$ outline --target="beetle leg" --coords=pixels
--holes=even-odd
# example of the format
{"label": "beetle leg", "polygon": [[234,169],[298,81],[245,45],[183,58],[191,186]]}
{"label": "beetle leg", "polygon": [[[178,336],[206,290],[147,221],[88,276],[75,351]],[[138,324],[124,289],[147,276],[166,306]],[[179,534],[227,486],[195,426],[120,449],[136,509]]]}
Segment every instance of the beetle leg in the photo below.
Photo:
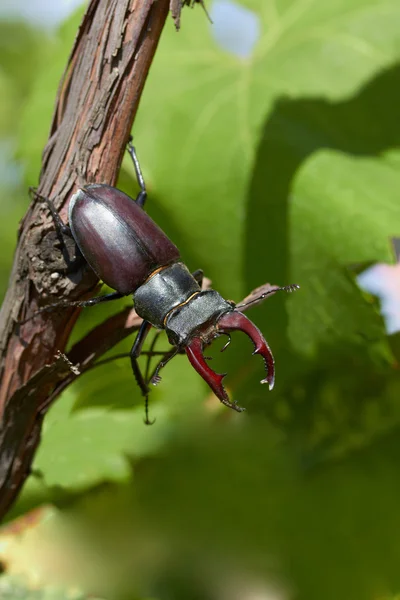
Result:
{"label": "beetle leg", "polygon": [[38,200],[46,204],[51,214],[57,234],[57,237],[61,245],[61,251],[67,266],[65,269],[61,269],[56,272],[66,275],[76,271],[86,262],[78,247],[75,242],[75,258],[71,260],[69,254],[67,246],[63,236],[67,236],[74,240],[71,229],[71,228],[63,222],[52,201],[48,198],[37,193],[33,186],[28,189],[33,196]]}
{"label": "beetle leg", "polygon": [[131,136],[127,146],[127,150],[132,159],[136,175],[137,180],[141,190],[136,198],[135,202],[143,209],[147,196],[147,192],[145,183],[138,158],[136,152],[135,148],[132,144],[132,136]]}
{"label": "beetle leg", "polygon": [[67,235],[72,238],[72,233],[70,227],[63,222],[58,212],[55,207],[53,202],[48,198],[37,193],[36,189],[30,186],[29,192],[38,200],[46,204],[52,216],[56,230],[59,235],[61,241],[63,241],[62,235]]}
{"label": "beetle leg", "polygon": [[152,359],[155,355],[161,355],[163,358],[167,352],[156,352],[155,347],[159,338],[159,337],[163,330],[157,330],[154,335],[153,339],[149,348],[148,352],[141,352],[141,354],[146,354],[147,356],[144,379],[147,385],[148,385],[151,379],[150,374],[150,367]]}
{"label": "beetle leg", "polygon": [[145,400],[145,424],[150,425],[155,422],[149,420],[148,409],[148,399],[149,389],[141,370],[137,359],[140,355],[143,347],[144,342],[152,326],[148,321],[143,321],[132,347],[130,355],[133,374]]}
{"label": "beetle leg", "polygon": [[[79,252],[72,260],[68,260],[68,266],[64,268],[59,269],[55,272],[62,274],[60,275],[68,275],[72,273],[76,273],[85,263],[86,262],[82,254]],[[78,251],[78,247],[76,246],[76,247]]]}
{"label": "beetle leg", "polygon": [[[152,341],[150,348],[148,352],[142,352],[144,342],[152,326],[148,321],[143,321],[131,350],[130,356],[133,373],[139,387],[145,399],[145,424],[149,425],[153,424],[156,420],[150,421],[149,416],[149,389],[148,384],[151,380],[154,386],[160,379],[158,375],[159,370],[167,364],[176,354],[180,352],[180,348],[174,348],[166,352],[156,352],[154,349],[159,336],[162,331],[157,331]],[[158,354],[162,354],[162,359],[158,364],[152,376],[149,378],[149,371],[151,358]],[[137,360],[141,354],[147,354],[147,361],[144,377]]]}
{"label": "beetle leg", "polygon": [[[90,365],[86,370],[87,371],[107,364],[114,361],[114,360],[130,358],[130,353],[119,353],[98,361]],[[151,358],[155,356],[160,356],[164,357],[167,352],[159,351],[142,351],[140,356],[145,356]]]}
{"label": "beetle leg", "polygon": [[77,307],[83,308],[87,307],[94,306],[101,303],[110,301],[124,297],[126,295],[119,292],[114,292],[101,296],[97,296],[93,298],[87,300],[79,301],[64,301],[56,303],[50,304],[35,311],[31,316],[26,319],[19,321],[18,324],[21,325],[31,320],[40,314],[45,312],[49,312],[58,308],[62,308]]}
{"label": "beetle leg", "polygon": [[155,386],[161,381],[161,377],[159,375],[159,371],[167,365],[169,361],[177,355],[180,351],[179,347],[175,347],[170,350],[164,354],[163,358],[158,363],[149,381]]}
{"label": "beetle leg", "polygon": [[213,23],[213,22],[206,8],[204,0],[183,0],[182,2],[182,6],[186,5],[191,7],[192,9],[196,3],[200,4],[202,7],[205,13],[207,18],[212,25]]}

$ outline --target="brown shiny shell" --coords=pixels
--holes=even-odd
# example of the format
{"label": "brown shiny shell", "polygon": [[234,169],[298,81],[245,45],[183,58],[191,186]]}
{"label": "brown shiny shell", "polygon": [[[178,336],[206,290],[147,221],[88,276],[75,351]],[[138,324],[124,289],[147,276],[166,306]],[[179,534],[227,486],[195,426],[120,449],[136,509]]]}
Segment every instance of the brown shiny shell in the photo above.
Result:
{"label": "brown shiny shell", "polygon": [[69,207],[69,223],[75,240],[85,259],[102,281],[112,288],[124,294],[133,293],[156,268],[176,262],[179,258],[179,251],[153,220],[131,198],[121,191],[108,185],[94,184],[78,190],[71,199]]}

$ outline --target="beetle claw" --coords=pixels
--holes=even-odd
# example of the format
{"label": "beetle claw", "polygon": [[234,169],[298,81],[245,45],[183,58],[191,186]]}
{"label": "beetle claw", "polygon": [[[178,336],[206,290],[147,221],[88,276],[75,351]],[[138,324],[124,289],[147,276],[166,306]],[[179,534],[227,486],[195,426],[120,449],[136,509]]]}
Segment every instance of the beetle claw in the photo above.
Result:
{"label": "beetle claw", "polygon": [[231,342],[231,337],[229,333],[225,332],[224,331],[224,336],[225,334],[228,338],[228,340],[225,344],[220,351],[221,353],[225,351],[227,349]]}
{"label": "beetle claw", "polygon": [[[217,332],[226,335],[230,338],[229,332],[235,330],[240,330],[247,334],[253,342],[255,348],[253,354],[260,354],[264,360],[267,372],[267,376],[260,383],[268,383],[270,391],[273,389],[275,376],[274,359],[271,351],[263,336],[256,326],[246,317],[240,312],[234,310],[222,315],[216,325]],[[226,374],[219,374],[212,370],[207,363],[203,354],[204,343],[200,337],[195,337],[185,349],[187,355],[192,365],[207,383],[223,404],[241,413],[244,409],[235,403],[231,402],[223,385],[223,380]]]}
{"label": "beetle claw", "polygon": [[253,354],[259,354],[263,357],[267,373],[267,377],[261,380],[261,384],[268,383],[270,391],[274,388],[275,374],[275,365],[272,353],[267,343],[258,328],[243,314],[235,310],[222,315],[217,324],[217,329],[222,333],[226,333],[230,331],[237,330],[242,331],[248,335],[252,341],[255,347]]}
{"label": "beetle claw", "polygon": [[157,375],[154,375],[151,380],[152,385],[156,386],[162,380],[161,376]]}
{"label": "beetle claw", "polygon": [[185,349],[185,350],[190,362],[195,369],[207,383],[215,394],[223,404],[235,410],[240,408],[230,401],[222,382],[227,373],[219,374],[212,370],[206,362],[203,352],[203,342],[200,337],[195,337],[190,343]]}

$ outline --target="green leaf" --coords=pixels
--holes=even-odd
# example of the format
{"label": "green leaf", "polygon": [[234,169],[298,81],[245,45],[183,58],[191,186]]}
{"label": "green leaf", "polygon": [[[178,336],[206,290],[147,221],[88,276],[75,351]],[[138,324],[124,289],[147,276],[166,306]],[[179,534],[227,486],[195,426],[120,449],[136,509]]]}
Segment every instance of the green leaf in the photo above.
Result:
{"label": "green leaf", "polygon": [[[381,154],[393,146],[395,137],[396,67],[386,71],[398,57],[400,44],[395,22],[400,9],[394,2],[360,0],[319,3],[314,0],[271,3],[253,0],[245,3],[260,16],[262,35],[252,57],[241,60],[220,49],[212,36],[212,27],[195,11],[184,10],[184,25],[178,35],[169,21],[149,77],[134,130],[135,139],[151,193],[147,208],[180,246],[183,256],[192,269],[202,266],[224,295],[238,300],[250,288],[267,280],[282,284],[297,280],[303,290],[287,303],[290,309],[289,338],[298,352],[314,353],[327,336],[355,338],[361,330],[373,338],[383,330],[372,308],[349,278],[346,267],[361,259],[382,260],[389,256],[384,246],[399,212],[390,190],[396,189],[397,174],[393,171],[390,182],[385,176],[389,168]],[[50,69],[42,73],[24,119],[44,126],[38,112],[49,114],[56,85],[68,52],[76,19],[65,29]],[[276,348],[289,345],[285,333],[289,321],[281,298],[258,311],[258,318]],[[371,162],[385,182],[375,181],[375,190],[366,197],[367,178],[372,179]],[[380,210],[379,228],[373,220],[378,196],[389,196]],[[367,216],[357,226],[362,235],[353,234],[354,219],[361,213]],[[357,237],[356,243],[343,245],[343,238]],[[308,166],[314,173],[313,177],[302,176]],[[330,185],[329,174],[335,172],[335,186]],[[29,143],[25,152],[33,155]]]}
{"label": "green leaf", "polygon": [[[339,371],[352,372],[348,357],[359,353],[362,360],[356,372],[377,372],[380,383],[393,370],[382,323],[375,306],[357,287],[350,268],[363,261],[390,260],[388,237],[397,234],[400,212],[396,191],[399,187],[398,121],[400,32],[397,25],[400,15],[400,4],[387,0],[335,0],[323,3],[313,0],[248,0],[245,4],[259,15],[262,33],[253,55],[244,61],[220,49],[207,22],[198,11],[184,10],[182,30],[178,35],[168,21],[149,76],[133,131],[149,192],[147,210],[181,249],[183,259],[192,270],[202,267],[224,297],[240,300],[250,289],[266,281],[279,284],[300,283],[301,290],[288,299],[277,295],[250,315],[265,333],[277,358],[277,391],[270,397],[258,383],[261,364],[251,357],[250,346],[238,339],[223,357],[223,370],[232,373],[233,395],[252,407],[276,397],[281,416],[291,412],[296,393],[307,399],[313,384],[312,375],[321,370],[328,389]],[[127,469],[121,455],[131,449],[141,453],[141,412],[125,410],[130,401],[129,365],[86,376],[67,403],[71,414],[53,435],[46,431],[39,462],[51,481],[73,486],[111,477],[125,478]],[[31,160],[28,175],[32,184],[37,173],[58,82],[67,58],[77,21],[74,17],[64,29],[50,65],[43,69],[22,119],[25,156]],[[209,389],[180,357],[154,394],[156,405],[165,407],[172,417],[201,404]],[[344,379],[335,388],[335,410],[364,394],[365,379],[361,374],[349,393]],[[133,170],[126,158],[120,185],[134,196]],[[49,455],[67,457],[71,467],[49,466]],[[314,393],[323,407],[323,386]],[[139,393],[132,391],[132,402],[139,406]],[[75,457],[70,453],[73,439]]]}
{"label": "green leaf", "polygon": [[[150,73],[133,132],[149,191],[148,211],[180,247],[190,269],[202,267],[225,297],[239,299],[261,282],[301,284],[301,290],[288,299],[277,296],[250,314],[266,334],[277,357],[277,384],[271,395],[258,382],[262,366],[251,354],[251,344],[239,339],[212,366],[230,372],[233,396],[249,408],[248,415],[237,415],[222,408],[222,418],[211,425],[202,412],[208,388],[180,356],[167,367],[161,384],[152,394],[150,411],[157,424],[145,429],[140,395],[132,379],[128,361],[118,361],[86,373],[54,406],[45,420],[43,441],[35,463],[48,485],[80,490],[105,479],[125,483],[110,487],[102,509],[86,495],[82,500],[86,511],[82,520],[85,541],[89,520],[96,535],[93,544],[108,581],[110,564],[122,563],[128,589],[143,579],[155,596],[194,597],[233,596],[223,585],[253,584],[282,582],[283,594],[300,598],[384,598],[399,591],[398,444],[400,382],[375,303],[357,287],[352,274],[361,263],[391,260],[389,236],[399,235],[399,104],[400,4],[392,0],[248,0],[244,3],[261,17],[261,37],[252,57],[243,61],[219,49],[211,28],[199,10],[184,10],[180,35],[168,21]],[[23,148],[36,170],[49,121],[54,91],[71,45],[74,24],[59,45],[52,68],[43,70],[22,121],[28,139]],[[134,196],[133,167],[126,161],[120,185]],[[103,315],[83,317],[82,328]],[[126,484],[135,465],[132,488]],[[121,505],[116,488],[127,498]],[[120,347],[129,351],[129,340]]]}
{"label": "green leaf", "polygon": [[93,600],[102,600],[99,598],[94,598],[90,593],[90,596],[76,590],[75,586],[70,589],[64,589],[60,586],[44,586],[38,589],[36,585],[30,585],[21,577],[3,575],[0,578],[0,597],[4,600],[86,600],[90,597]]}
{"label": "green leaf", "polygon": [[[167,432],[174,426],[169,417],[167,407],[158,403],[151,402],[150,416],[163,426],[146,427],[143,422],[144,410],[138,393],[134,394],[134,382],[131,375],[124,380],[118,377],[111,381],[111,385],[104,384],[104,379],[99,379],[97,389],[85,390],[86,378],[80,383],[79,396],[81,402],[87,393],[92,393],[92,401],[100,396],[103,401],[103,406],[82,409],[74,412],[73,407],[77,399],[75,388],[71,387],[54,406],[45,421],[42,442],[34,461],[34,469],[43,474],[44,482],[47,486],[60,486],[70,490],[80,490],[96,485],[102,481],[124,481],[129,477],[131,469],[127,456],[140,456],[155,453],[162,445]],[[140,404],[134,409],[114,407],[111,404],[120,398],[126,403],[126,397],[132,400],[135,396]],[[107,401],[111,406],[106,405]]]}
{"label": "green leaf", "polygon": [[209,590],[217,585],[230,587],[241,582],[245,589],[269,590],[272,586],[278,597],[290,597],[290,589],[298,599],[338,598],[367,600],[375,597],[377,587],[382,598],[400,590],[399,549],[396,532],[400,525],[398,506],[400,488],[396,473],[399,454],[398,432],[361,452],[350,455],[346,459],[315,467],[304,463],[295,446],[280,443],[275,433],[259,420],[246,419],[246,424],[238,430],[222,426],[185,434],[162,455],[142,468],[136,482],[141,502],[139,507],[142,522],[149,523],[169,548],[164,586],[173,586],[184,580],[188,589],[198,589],[198,571],[208,574],[200,579]]}
{"label": "green leaf", "polygon": [[[157,192],[173,232],[179,228],[178,238],[184,255],[190,257],[192,268],[202,265],[218,289],[236,300],[251,288],[267,280],[276,283],[300,283],[303,289],[287,302],[290,317],[289,338],[298,353],[315,354],[319,344],[328,338],[353,340],[361,331],[370,337],[383,336],[382,323],[350,278],[346,267],[360,260],[383,260],[389,257],[387,240],[400,216],[400,208],[395,196],[399,175],[381,155],[392,147],[397,135],[398,69],[392,66],[400,51],[400,36],[394,24],[400,15],[400,6],[392,2],[340,1],[325,3],[314,1],[261,2],[255,0],[244,3],[260,16],[262,35],[252,57],[244,61],[218,49],[208,24],[185,13],[181,35],[175,35],[170,26],[163,37],[145,90],[134,132],[146,175]],[[258,311],[257,320],[262,323],[275,348],[289,343],[284,334],[288,320],[279,297]]]}

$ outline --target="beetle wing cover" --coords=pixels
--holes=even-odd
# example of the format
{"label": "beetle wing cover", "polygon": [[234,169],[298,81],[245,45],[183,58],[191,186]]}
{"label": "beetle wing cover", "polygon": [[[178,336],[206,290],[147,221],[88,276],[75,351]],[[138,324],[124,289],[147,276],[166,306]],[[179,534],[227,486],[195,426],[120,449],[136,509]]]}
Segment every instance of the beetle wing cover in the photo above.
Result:
{"label": "beetle wing cover", "polygon": [[137,289],[156,268],[170,264],[179,259],[179,251],[153,220],[131,198],[121,191],[108,185],[94,184],[79,190],[71,199],[69,209],[69,221],[73,235],[85,259],[102,281],[112,288],[127,295]]}

